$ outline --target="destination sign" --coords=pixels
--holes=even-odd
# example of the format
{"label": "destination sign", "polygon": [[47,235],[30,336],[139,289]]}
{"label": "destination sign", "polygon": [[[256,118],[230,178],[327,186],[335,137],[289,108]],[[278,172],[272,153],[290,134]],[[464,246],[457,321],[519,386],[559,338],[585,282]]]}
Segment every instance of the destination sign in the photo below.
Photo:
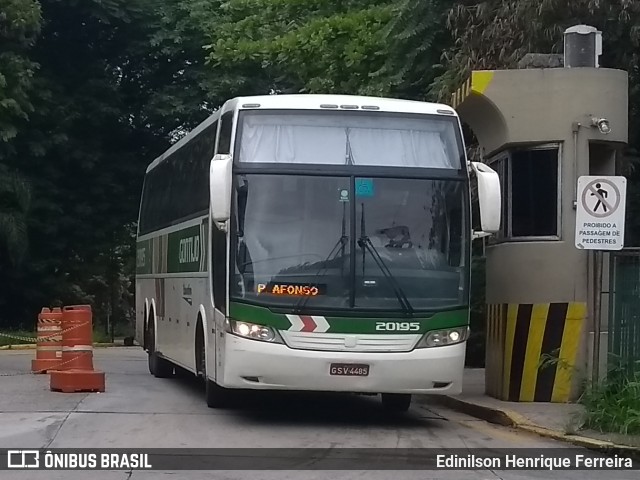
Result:
{"label": "destination sign", "polygon": [[258,283],[256,289],[258,294],[266,294],[288,296],[311,296],[326,295],[326,284],[312,284],[290,283]]}

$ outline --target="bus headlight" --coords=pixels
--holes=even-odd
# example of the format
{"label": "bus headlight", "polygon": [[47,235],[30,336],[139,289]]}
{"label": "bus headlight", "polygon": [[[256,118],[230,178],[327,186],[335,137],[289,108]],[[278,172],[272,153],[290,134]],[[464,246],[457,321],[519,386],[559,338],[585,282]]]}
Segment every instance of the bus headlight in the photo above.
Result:
{"label": "bus headlight", "polygon": [[274,329],[270,327],[241,321],[229,320],[230,332],[239,336],[256,340],[281,343],[278,335]]}
{"label": "bus headlight", "polygon": [[427,332],[417,346],[417,348],[425,348],[452,345],[461,343],[467,340],[469,332],[469,327],[456,327],[456,328],[437,330]]}

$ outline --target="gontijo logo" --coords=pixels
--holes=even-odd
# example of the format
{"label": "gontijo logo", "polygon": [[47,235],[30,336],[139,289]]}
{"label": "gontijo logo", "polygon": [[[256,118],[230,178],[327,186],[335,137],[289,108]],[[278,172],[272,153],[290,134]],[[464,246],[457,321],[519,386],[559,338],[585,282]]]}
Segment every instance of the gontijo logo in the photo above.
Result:
{"label": "gontijo logo", "polygon": [[179,243],[179,264],[199,262],[200,256],[200,236],[193,236],[181,239]]}

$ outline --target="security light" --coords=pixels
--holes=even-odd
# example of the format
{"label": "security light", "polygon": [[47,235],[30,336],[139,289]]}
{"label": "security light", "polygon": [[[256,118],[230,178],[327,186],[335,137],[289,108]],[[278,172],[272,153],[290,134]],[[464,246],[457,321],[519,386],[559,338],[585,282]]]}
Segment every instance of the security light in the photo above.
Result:
{"label": "security light", "polygon": [[600,132],[600,133],[607,134],[611,132],[611,129],[610,124],[608,119],[604,118],[594,118],[596,117],[592,118],[592,124],[595,128],[596,126]]}

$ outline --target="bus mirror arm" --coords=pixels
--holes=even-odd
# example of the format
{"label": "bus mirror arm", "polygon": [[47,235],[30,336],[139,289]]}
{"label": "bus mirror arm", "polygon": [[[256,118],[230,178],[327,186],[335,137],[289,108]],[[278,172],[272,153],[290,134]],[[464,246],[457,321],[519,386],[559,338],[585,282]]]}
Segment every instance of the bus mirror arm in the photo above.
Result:
{"label": "bus mirror arm", "polygon": [[473,231],[472,236],[472,240],[475,240],[491,236],[493,234],[482,231]]}
{"label": "bus mirror arm", "polygon": [[481,238],[490,234],[499,232],[501,221],[501,188],[498,174],[486,164],[478,162],[470,162],[470,169],[476,176],[478,187],[478,197],[480,216],[481,232],[474,232],[474,238]]}
{"label": "bus mirror arm", "polygon": [[228,229],[227,226],[227,222],[225,221],[219,222],[221,221],[216,221],[214,220],[216,228],[220,231],[226,233]]}

